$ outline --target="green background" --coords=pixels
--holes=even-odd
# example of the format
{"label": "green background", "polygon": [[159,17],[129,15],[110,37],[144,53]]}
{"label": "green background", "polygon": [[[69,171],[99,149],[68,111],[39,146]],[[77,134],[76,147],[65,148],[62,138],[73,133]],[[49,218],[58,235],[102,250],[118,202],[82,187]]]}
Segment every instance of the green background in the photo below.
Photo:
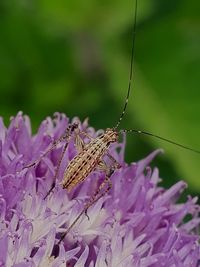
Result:
{"label": "green background", "polygon": [[[21,110],[30,116],[33,124],[33,131],[37,129],[41,120],[57,111],[66,113],[69,117],[78,116],[82,119],[89,116],[90,124],[96,128],[104,128],[114,126],[122,109],[125,99],[128,82],[134,8],[134,1],[126,0],[79,0],[75,1],[65,0],[40,0],[36,1],[16,0],[0,0],[0,114],[4,117],[7,124],[10,116]],[[200,19],[199,14],[200,2],[196,0],[139,0],[138,7],[137,33],[135,50],[134,81],[127,112],[120,128],[134,128],[149,131],[200,150],[199,136],[200,132],[199,118],[200,112]],[[126,157],[128,162],[140,159],[155,149],[161,147],[165,149],[165,154],[158,157],[155,164],[159,166],[164,185],[168,186],[180,179],[187,180],[191,193],[198,193],[200,189],[199,165],[200,155],[189,152],[151,138],[130,134],[127,139],[127,150]]]}

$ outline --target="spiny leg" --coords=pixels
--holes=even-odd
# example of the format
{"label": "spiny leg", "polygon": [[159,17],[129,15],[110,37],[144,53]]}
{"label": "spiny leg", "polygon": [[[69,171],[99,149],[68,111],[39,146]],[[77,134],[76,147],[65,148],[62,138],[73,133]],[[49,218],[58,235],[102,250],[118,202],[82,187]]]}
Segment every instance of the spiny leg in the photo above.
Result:
{"label": "spiny leg", "polygon": [[42,159],[43,158],[50,152],[59,144],[61,140],[60,139],[55,141],[54,141],[51,146],[50,148],[49,148],[43,153],[42,154],[40,157],[31,163],[23,167],[23,171],[25,169],[27,169],[34,166],[38,164]]}
{"label": "spiny leg", "polygon": [[73,222],[69,227],[66,232],[63,233],[58,243],[58,245],[60,244],[65,237],[70,231],[74,226],[83,214],[86,213],[87,209],[91,206],[107,193],[111,188],[111,183],[110,186],[103,192],[98,196],[95,196],[97,197],[91,199],[91,201],[90,201],[86,204],[84,208],[81,212],[76,218]]}
{"label": "spiny leg", "polygon": [[52,184],[50,189],[45,196],[44,199],[45,200],[52,191],[54,189],[58,175],[60,168],[61,163],[65,153],[68,146],[68,143],[70,142],[66,142],[62,151],[62,153],[60,157],[55,171],[55,175],[54,175]]}
{"label": "spiny leg", "polygon": [[64,140],[68,140],[69,139],[71,134],[73,133],[76,128],[78,128],[78,124],[76,123],[72,123],[74,124],[70,124],[66,129],[64,134],[58,139],[54,141],[49,149],[48,149],[43,153],[42,154],[38,159],[27,165],[23,167],[23,170],[27,168],[33,167],[34,166],[38,164],[42,159],[43,158],[57,146],[60,142]]}
{"label": "spiny leg", "polygon": [[[108,153],[107,154],[107,155],[110,159],[112,162],[111,168],[110,166],[109,168],[103,160],[98,163],[97,168],[98,170],[103,171],[106,173],[106,177],[102,183],[101,183],[99,187],[96,191],[94,195],[95,196],[99,194],[106,183],[110,184],[110,189],[112,185],[110,178],[114,171],[117,169],[121,168],[121,166],[118,162],[113,156]],[[89,216],[87,214],[87,208],[85,211],[85,214],[88,218],[89,221]]]}
{"label": "spiny leg", "polygon": [[[62,235],[58,243],[58,245],[60,244],[65,237],[70,231],[81,217],[82,215],[86,213],[89,207],[90,207],[101,198],[108,193],[112,186],[112,184],[110,178],[116,168],[115,167],[109,168],[103,163],[105,162],[101,162],[101,168],[106,167],[107,173],[105,178],[98,188],[95,193],[89,200],[85,205],[82,211],[81,212],[72,223],[68,228]],[[105,188],[106,189],[102,192],[101,191]],[[107,184],[107,188],[104,187],[106,187]]]}

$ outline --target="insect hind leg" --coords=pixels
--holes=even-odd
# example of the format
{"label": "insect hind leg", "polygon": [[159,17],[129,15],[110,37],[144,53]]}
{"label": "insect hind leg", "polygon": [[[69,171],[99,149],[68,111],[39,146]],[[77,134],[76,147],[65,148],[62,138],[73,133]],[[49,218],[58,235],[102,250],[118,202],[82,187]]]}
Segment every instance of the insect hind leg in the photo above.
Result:
{"label": "insect hind leg", "polygon": [[[66,141],[66,142],[62,151],[62,153],[60,157],[55,171],[55,175],[54,175],[52,184],[50,189],[45,196],[44,199],[46,199],[53,190],[55,188],[56,182],[59,172],[60,168],[63,158],[68,146],[70,138],[74,131],[78,128],[78,124],[76,123],[72,123],[74,124],[70,124],[65,131],[65,132],[59,139],[55,141],[56,143],[56,145],[62,141]],[[48,153],[53,149],[50,150],[49,148]],[[53,148],[53,145],[52,146]]]}
{"label": "insect hind leg", "polygon": [[57,147],[57,145],[63,141],[65,141],[66,142],[63,149],[61,156],[59,159],[55,172],[54,179],[53,177],[53,182],[50,189],[45,196],[44,198],[45,200],[48,196],[53,190],[55,186],[57,177],[59,172],[60,166],[64,155],[68,146],[69,141],[71,137],[74,132],[78,127],[78,123],[71,123],[73,124],[69,124],[65,131],[61,136],[61,137],[53,142],[50,147],[46,149],[46,151],[42,153],[42,154],[38,159],[27,165],[22,168],[22,170],[30,168],[37,165],[44,157],[48,155],[51,151]]}
{"label": "insect hind leg", "polygon": [[106,175],[103,181],[100,185],[98,189],[96,190],[94,194],[84,206],[83,210],[80,213],[75,219],[65,232],[61,235],[61,237],[58,242],[58,245],[63,241],[65,237],[70,231],[81,217],[83,214],[87,214],[87,210],[95,203],[109,192],[112,187],[112,183],[110,179],[111,176],[116,169],[116,167],[114,166],[110,167],[110,168],[106,166],[106,165],[103,161],[99,164],[101,165],[101,169],[104,168],[106,168]]}
{"label": "insect hind leg", "polygon": [[53,181],[51,187],[47,193],[44,198],[44,200],[48,197],[55,187],[57,178],[59,173],[61,163],[65,153],[68,146],[68,143],[70,142],[66,142],[62,151],[62,153],[60,157],[56,168],[54,178],[53,176]]}
{"label": "insect hind leg", "polygon": [[[108,169],[107,174],[105,178],[89,201],[86,205],[85,208],[85,212],[84,212],[88,219],[89,221],[89,217],[87,213],[87,212],[90,206],[91,206],[110,191],[112,187],[112,183],[110,179],[110,178],[113,173],[115,169],[115,168],[111,169]],[[106,191],[102,192],[103,188]],[[107,167],[106,164],[105,166]],[[107,185],[107,189],[106,187]]]}

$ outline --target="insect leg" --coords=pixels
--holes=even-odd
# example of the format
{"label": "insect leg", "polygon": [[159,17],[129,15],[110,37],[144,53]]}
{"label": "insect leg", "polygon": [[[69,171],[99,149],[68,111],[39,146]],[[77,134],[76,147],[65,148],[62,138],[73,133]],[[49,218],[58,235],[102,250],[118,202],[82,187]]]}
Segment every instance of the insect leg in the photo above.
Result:
{"label": "insect leg", "polygon": [[[68,228],[62,235],[58,243],[58,245],[60,244],[65,237],[70,231],[74,226],[83,214],[87,212],[88,208],[90,207],[101,198],[108,193],[112,186],[112,184],[110,178],[114,171],[115,171],[116,167],[114,166],[110,168],[109,169],[103,161],[101,163],[100,161],[99,168],[102,170],[106,170],[107,173],[105,178],[95,193],[89,200],[85,205],[82,211],[81,212],[72,223]],[[106,187],[107,185],[107,189]]]}
{"label": "insect leg", "polygon": [[56,183],[56,179],[57,179],[60,168],[61,163],[65,153],[68,146],[68,142],[69,144],[68,140],[67,140],[62,151],[62,153],[60,157],[56,168],[54,177],[53,178],[53,182],[50,189],[45,196],[44,199],[46,199],[50,193],[51,193],[54,188]]}
{"label": "insect leg", "polygon": [[84,141],[83,140],[80,136],[82,135],[86,137],[91,140],[94,140],[94,138],[85,132],[83,131],[78,132],[76,134],[75,141],[75,145],[78,152],[79,153],[82,151],[85,145]]}
{"label": "insect leg", "polygon": [[76,134],[75,141],[75,146],[79,154],[83,149],[85,144],[84,142],[78,134]]}
{"label": "insect leg", "polygon": [[55,140],[49,148],[43,153],[42,154],[38,159],[27,165],[22,168],[25,169],[26,169],[34,166],[38,164],[42,159],[43,158],[57,146],[60,142],[64,140],[68,140],[70,136],[77,127],[78,129],[78,124],[76,123],[72,123],[74,124],[70,124],[66,129],[65,132],[59,139]]}
{"label": "insect leg", "polygon": [[[121,166],[118,162],[113,156],[108,153],[107,152],[107,156],[112,160],[112,164],[109,168],[103,160],[98,163],[97,169],[106,173],[106,177],[102,183],[101,183],[99,187],[96,191],[93,197],[94,198],[100,193],[102,189],[105,186],[106,182],[109,186],[110,190],[112,186],[112,183],[110,179],[111,176],[115,170],[121,168]],[[85,214],[88,218],[89,220],[89,216],[87,214],[87,208],[85,211]]]}
{"label": "insect leg", "polygon": [[79,133],[83,135],[86,137],[91,140],[94,140],[94,138],[87,133],[83,131]]}
{"label": "insect leg", "polygon": [[117,160],[111,155],[107,152],[107,154],[106,154],[113,163],[113,167],[114,165],[116,169],[122,168],[121,167],[121,166]]}

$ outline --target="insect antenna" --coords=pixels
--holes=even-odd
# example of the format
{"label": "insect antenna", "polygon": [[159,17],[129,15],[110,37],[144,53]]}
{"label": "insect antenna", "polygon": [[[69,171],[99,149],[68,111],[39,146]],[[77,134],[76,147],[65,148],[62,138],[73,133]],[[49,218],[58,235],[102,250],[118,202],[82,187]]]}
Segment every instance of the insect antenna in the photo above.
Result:
{"label": "insect antenna", "polygon": [[155,134],[144,131],[134,129],[131,129],[127,130],[120,130],[120,133],[130,133],[130,132],[134,133],[148,136],[156,138],[166,142],[177,146],[190,151],[196,153],[200,154],[200,151],[189,147],[182,144],[178,143],[174,141],[160,136]]}
{"label": "insect antenna", "polygon": [[[127,107],[131,89],[132,84],[133,80],[134,64],[135,44],[136,35],[137,17],[137,0],[135,0],[134,23],[133,26],[132,49],[131,52],[130,69],[129,78],[127,93],[125,102],[123,110],[115,127],[112,128],[115,130],[119,127],[119,126],[123,118]],[[189,150],[189,151],[200,154],[200,150],[197,150],[184,145],[172,140],[165,138],[155,134],[144,131],[133,129],[129,129],[131,130],[121,130],[118,132],[122,133],[122,132],[126,133],[130,133],[130,132],[134,133],[148,136],[156,138],[168,143],[175,145],[183,149]]]}
{"label": "insect antenna", "polygon": [[137,19],[137,0],[135,0],[135,4],[134,19],[133,30],[132,45],[131,54],[130,67],[129,80],[128,85],[127,94],[123,110],[117,123],[115,127],[114,126],[115,131],[119,126],[125,113],[127,106],[129,98],[131,88],[132,84],[133,72],[134,59],[135,47],[136,31]]}

